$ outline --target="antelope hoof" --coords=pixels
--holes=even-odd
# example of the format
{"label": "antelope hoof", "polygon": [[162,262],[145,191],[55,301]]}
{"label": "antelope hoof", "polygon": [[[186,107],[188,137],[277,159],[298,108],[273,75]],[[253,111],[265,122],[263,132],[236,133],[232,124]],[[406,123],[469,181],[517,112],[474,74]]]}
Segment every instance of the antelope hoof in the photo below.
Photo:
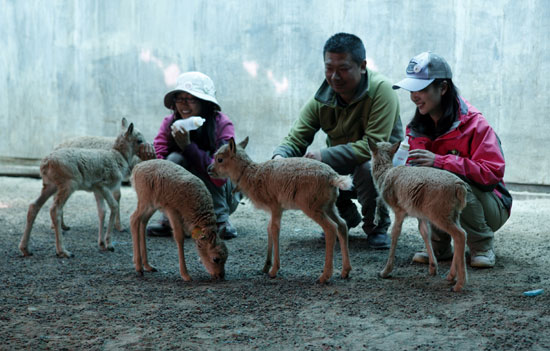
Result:
{"label": "antelope hoof", "polygon": [[350,270],[343,270],[341,274],[341,278],[345,279],[349,278],[349,274]]}
{"label": "antelope hoof", "polygon": [[264,273],[268,273],[271,267],[271,265],[266,263],[263,268],[262,271]]}
{"label": "antelope hoof", "polygon": [[450,272],[449,273],[446,277],[446,280],[450,282],[454,282],[456,279],[455,280],[455,275]]}
{"label": "antelope hoof", "polygon": [[322,284],[327,284],[329,279],[330,278],[325,277],[325,275],[321,275],[317,281],[317,283]]}
{"label": "antelope hoof", "polygon": [[456,284],[451,288],[451,291],[456,292],[461,292],[462,290],[462,285]]}
{"label": "antelope hoof", "polygon": [[65,250],[65,251],[60,252],[56,253],[56,256],[60,258],[68,258],[75,257],[73,256],[75,255],[70,252]]}
{"label": "antelope hoof", "polygon": [[391,268],[390,268],[386,266],[381,272],[380,270],[379,276],[384,279],[389,278],[393,267]]}
{"label": "antelope hoof", "polygon": [[145,270],[149,272],[157,272],[158,270],[153,266],[149,265],[145,265]]}
{"label": "antelope hoof", "polygon": [[100,250],[105,251],[113,251],[115,250],[113,245],[111,244],[107,244],[107,246],[104,242],[100,242],[99,245]]}
{"label": "antelope hoof", "polygon": [[28,257],[33,255],[33,253],[27,250],[29,249],[25,248],[20,248],[20,250],[22,253],[24,257]]}
{"label": "antelope hoof", "polygon": [[277,274],[277,271],[274,271],[274,269],[271,269],[268,274],[268,275],[271,279],[276,278]]}

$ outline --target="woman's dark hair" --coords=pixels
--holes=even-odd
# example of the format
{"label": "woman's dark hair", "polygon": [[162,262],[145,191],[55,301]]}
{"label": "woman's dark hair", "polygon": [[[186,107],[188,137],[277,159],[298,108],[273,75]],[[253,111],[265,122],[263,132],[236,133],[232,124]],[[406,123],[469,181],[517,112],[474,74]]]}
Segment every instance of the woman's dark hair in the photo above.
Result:
{"label": "woman's dark hair", "polygon": [[409,124],[409,128],[421,134],[426,135],[432,139],[436,138],[447,132],[455,121],[458,115],[460,106],[459,101],[459,92],[457,87],[453,83],[451,79],[436,79],[429,85],[438,87],[446,81],[447,87],[447,92],[442,96],[441,105],[443,112],[441,119],[438,122],[436,126],[429,114],[424,115],[420,113],[418,108],[416,108],[415,115]]}
{"label": "woman's dark hair", "polygon": [[[205,120],[204,124],[199,128],[190,132],[190,140],[196,143],[201,149],[209,151],[214,154],[216,150],[216,116],[220,110],[216,104],[206,100],[198,99],[201,104],[201,115]],[[174,112],[175,120],[181,119],[181,117],[173,102],[172,108]]]}

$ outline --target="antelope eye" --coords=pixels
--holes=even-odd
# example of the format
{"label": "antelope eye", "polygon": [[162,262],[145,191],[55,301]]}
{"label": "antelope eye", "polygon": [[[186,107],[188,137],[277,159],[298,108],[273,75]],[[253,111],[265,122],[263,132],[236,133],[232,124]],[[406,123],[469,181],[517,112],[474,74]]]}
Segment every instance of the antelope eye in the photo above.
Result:
{"label": "antelope eye", "polygon": [[217,161],[218,163],[222,163],[223,162],[223,158],[218,158]]}

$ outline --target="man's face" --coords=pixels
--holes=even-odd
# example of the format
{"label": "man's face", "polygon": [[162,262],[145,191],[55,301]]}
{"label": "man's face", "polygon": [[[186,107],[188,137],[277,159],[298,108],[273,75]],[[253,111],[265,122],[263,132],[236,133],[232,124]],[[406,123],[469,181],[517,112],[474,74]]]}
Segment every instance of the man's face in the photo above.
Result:
{"label": "man's face", "polygon": [[335,92],[341,96],[348,104],[354,97],[361,78],[361,74],[365,72],[366,68],[366,59],[359,65],[353,61],[350,53],[340,53],[326,52],[324,60],[325,64],[325,77],[327,82]]}

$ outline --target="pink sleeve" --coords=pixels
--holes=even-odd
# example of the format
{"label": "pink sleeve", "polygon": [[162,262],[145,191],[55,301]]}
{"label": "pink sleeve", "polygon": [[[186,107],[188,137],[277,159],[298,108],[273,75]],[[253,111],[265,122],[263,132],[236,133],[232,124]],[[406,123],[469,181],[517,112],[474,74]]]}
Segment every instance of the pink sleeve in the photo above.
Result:
{"label": "pink sleeve", "polygon": [[166,159],[169,153],[169,146],[171,138],[172,138],[170,128],[171,123],[173,119],[173,114],[164,118],[162,122],[157,135],[154,139],[153,143],[157,157],[157,158],[162,159]]}
{"label": "pink sleeve", "polygon": [[434,167],[441,168],[466,177],[477,183],[484,185],[492,185],[496,184],[503,179],[505,167],[505,162],[500,147],[499,142],[494,132],[487,122],[478,123],[472,135],[470,146],[470,155],[466,157],[455,155],[436,155],[434,163]]}
{"label": "pink sleeve", "polygon": [[[230,138],[235,138],[235,133],[234,126],[231,120],[223,113],[219,112],[216,121],[217,125],[216,134],[216,147],[217,149],[223,145],[227,143]],[[210,178],[213,183],[217,186],[221,186],[226,183],[227,179],[218,179]],[[213,156],[210,160],[210,164],[214,162]]]}

